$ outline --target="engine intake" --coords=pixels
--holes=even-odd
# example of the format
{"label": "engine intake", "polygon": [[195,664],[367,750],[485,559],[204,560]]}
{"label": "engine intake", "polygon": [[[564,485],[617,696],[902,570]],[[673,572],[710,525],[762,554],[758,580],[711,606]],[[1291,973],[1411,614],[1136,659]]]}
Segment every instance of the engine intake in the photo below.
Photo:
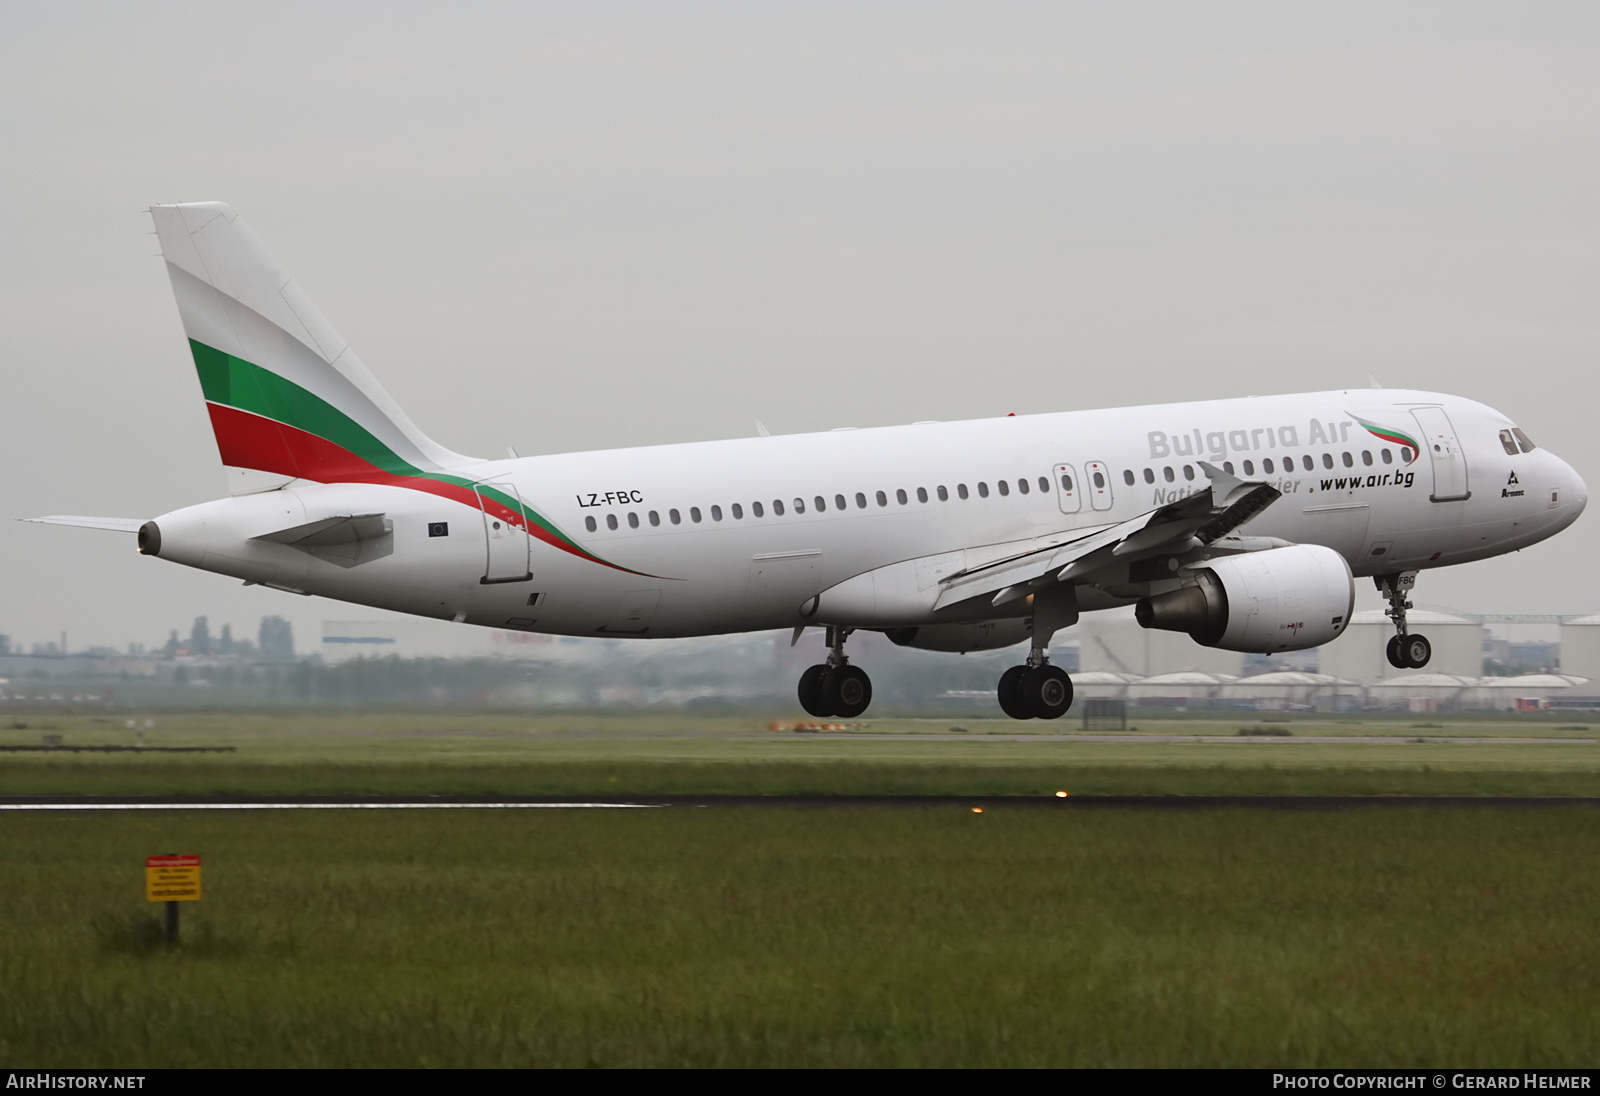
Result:
{"label": "engine intake", "polygon": [[1179,589],[1141,599],[1136,605],[1135,616],[1142,627],[1185,632],[1203,646],[1254,653],[1308,649],[1336,639],[1347,627],[1354,604],[1354,585],[1348,565],[1336,551],[1317,545],[1298,545],[1225,557],[1193,572],[1193,582]]}

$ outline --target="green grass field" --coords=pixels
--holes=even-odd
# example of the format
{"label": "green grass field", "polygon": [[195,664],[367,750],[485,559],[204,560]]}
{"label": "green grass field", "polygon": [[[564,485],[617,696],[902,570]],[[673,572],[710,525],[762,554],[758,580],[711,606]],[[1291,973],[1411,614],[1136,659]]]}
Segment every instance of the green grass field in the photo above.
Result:
{"label": "green grass field", "polygon": [[[1116,741],[1054,740],[1011,721],[880,720],[853,734],[774,733],[756,716],[438,714],[328,714],[171,713],[157,717],[146,745],[234,745],[232,754],[0,754],[0,795],[202,796],[431,795],[462,796],[639,796],[677,794],[939,794],[962,795],[1112,794],[1593,795],[1600,792],[1600,732],[1580,724],[1510,721],[1290,720],[1158,720]],[[0,745],[36,744],[48,733],[70,744],[130,744],[134,739],[119,720],[89,715],[46,714],[12,719],[27,726],[0,727]],[[1237,733],[1262,727],[1289,729],[1290,736],[1252,739]],[[1308,741],[1382,736],[1396,741]],[[1160,736],[1192,736],[1200,742],[1160,742]]]}
{"label": "green grass field", "polygon": [[[0,819],[7,932],[0,935],[0,1055],[15,1066],[1201,1066],[1579,1066],[1600,1054],[1593,988],[1599,975],[1600,813],[1588,807],[1301,812],[971,810],[956,808],[706,810],[8,814]],[[142,889],[142,857],[169,850],[205,856],[205,901],[187,904],[183,942],[169,952]]]}
{"label": "green grass field", "polygon": [[[1600,795],[1600,749],[1589,726],[1551,721],[1275,720],[1278,737],[1239,736],[1260,721],[1162,719],[1109,743],[1022,733],[1011,723],[881,720],[846,735],[771,733],[757,716],[308,713],[158,715],[146,745],[232,745],[231,754],[0,754],[0,795],[268,798],[372,796],[928,795],[987,797],[981,815],[959,800],[947,807],[571,810],[0,812],[5,931],[0,938],[0,1057],[16,1066],[859,1066],[1582,1066],[1600,1051],[1593,987],[1599,974],[1600,812],[1589,806],[1309,810],[1036,810],[998,797],[1071,794]],[[173,850],[205,857],[205,901],[186,906],[183,942],[172,951],[159,940],[159,908],[143,901],[143,857]],[[131,743],[121,719],[60,712],[20,715],[0,730],[0,745]]]}

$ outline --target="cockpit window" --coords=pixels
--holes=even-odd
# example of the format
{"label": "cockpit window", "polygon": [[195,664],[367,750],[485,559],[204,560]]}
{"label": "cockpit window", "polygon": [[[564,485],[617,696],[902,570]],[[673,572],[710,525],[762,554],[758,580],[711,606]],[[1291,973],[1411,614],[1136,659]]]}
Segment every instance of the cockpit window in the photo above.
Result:
{"label": "cockpit window", "polygon": [[1499,430],[1499,437],[1503,447],[1507,455],[1517,455],[1519,451],[1515,440],[1510,430]]}
{"label": "cockpit window", "polygon": [[1519,428],[1512,428],[1512,432],[1520,444],[1523,453],[1532,452],[1536,447],[1529,437]]}

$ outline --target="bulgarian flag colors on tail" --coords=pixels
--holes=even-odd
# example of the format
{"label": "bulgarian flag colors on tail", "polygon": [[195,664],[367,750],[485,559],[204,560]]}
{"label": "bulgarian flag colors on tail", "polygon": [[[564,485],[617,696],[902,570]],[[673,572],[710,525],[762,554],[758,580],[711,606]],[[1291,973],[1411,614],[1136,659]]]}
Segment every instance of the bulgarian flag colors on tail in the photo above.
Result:
{"label": "bulgarian flag colors on tail", "polygon": [[421,491],[477,508],[558,549],[594,563],[627,571],[589,553],[514,495],[453,472],[476,463],[433,442],[412,423],[322,315],[231,208],[218,202],[155,206],[151,211],[224,466],[247,478],[236,480],[236,492],[274,487],[298,479],[324,483],[356,482],[390,485]]}

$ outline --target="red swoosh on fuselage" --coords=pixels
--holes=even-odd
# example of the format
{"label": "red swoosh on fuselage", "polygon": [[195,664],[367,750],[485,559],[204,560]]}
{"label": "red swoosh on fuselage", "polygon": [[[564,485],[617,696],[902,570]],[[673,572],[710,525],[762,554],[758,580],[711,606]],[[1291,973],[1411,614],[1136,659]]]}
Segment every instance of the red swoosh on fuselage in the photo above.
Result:
{"label": "red swoosh on fuselage", "polygon": [[484,498],[470,487],[422,476],[397,474],[378,467],[346,449],[316,435],[252,413],[209,402],[207,406],[223,464],[233,467],[247,468],[324,483],[360,482],[392,486],[428,493],[479,509],[518,527],[544,543],[585,560],[631,574],[652,577],[602,560],[564,541],[516,511],[492,499]]}

